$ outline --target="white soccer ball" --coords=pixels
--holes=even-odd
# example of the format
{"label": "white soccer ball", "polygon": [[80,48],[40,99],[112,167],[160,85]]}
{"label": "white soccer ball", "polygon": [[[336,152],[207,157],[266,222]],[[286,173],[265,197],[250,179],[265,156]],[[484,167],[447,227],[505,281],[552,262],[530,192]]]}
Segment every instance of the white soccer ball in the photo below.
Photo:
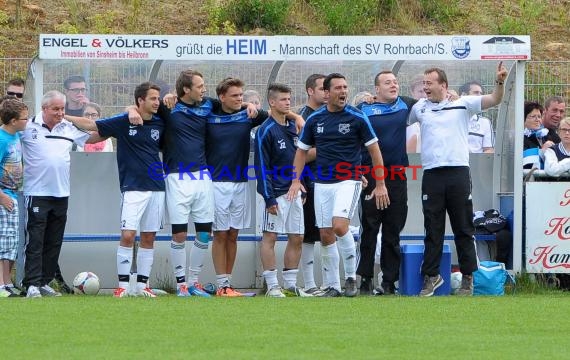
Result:
{"label": "white soccer ball", "polygon": [[454,293],[461,287],[462,277],[462,273],[460,272],[452,272],[451,275],[450,280],[451,292]]}
{"label": "white soccer ball", "polygon": [[77,274],[73,281],[73,288],[75,293],[78,294],[95,295],[99,292],[100,288],[100,284],[99,279],[97,275],[91,272],[82,272]]}

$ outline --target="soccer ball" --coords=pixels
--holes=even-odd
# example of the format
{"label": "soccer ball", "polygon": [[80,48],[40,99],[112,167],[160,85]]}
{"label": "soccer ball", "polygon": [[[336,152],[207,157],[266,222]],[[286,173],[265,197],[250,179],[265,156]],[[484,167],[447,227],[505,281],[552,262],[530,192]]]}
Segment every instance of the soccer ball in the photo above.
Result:
{"label": "soccer ball", "polygon": [[100,284],[99,279],[97,275],[91,272],[82,272],[77,274],[73,281],[73,287],[74,293],[78,294],[95,295],[99,292],[100,288]]}
{"label": "soccer ball", "polygon": [[453,294],[461,287],[462,277],[462,273],[460,272],[455,272],[451,273],[450,281],[451,289],[452,294]]}

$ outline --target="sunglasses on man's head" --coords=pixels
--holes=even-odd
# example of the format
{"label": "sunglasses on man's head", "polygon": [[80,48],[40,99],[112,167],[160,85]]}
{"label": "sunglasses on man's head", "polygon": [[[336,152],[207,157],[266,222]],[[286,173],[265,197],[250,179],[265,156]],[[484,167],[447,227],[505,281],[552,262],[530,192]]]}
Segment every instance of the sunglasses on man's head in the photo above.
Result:
{"label": "sunglasses on man's head", "polygon": [[7,91],[6,94],[10,96],[14,96],[18,98],[23,98],[23,95],[25,94],[22,93],[10,91]]}

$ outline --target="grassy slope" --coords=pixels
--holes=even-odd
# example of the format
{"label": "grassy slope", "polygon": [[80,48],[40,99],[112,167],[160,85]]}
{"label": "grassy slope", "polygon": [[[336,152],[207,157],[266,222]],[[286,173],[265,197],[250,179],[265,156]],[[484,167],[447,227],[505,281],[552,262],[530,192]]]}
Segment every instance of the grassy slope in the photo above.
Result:
{"label": "grassy slope", "polygon": [[156,299],[71,296],[55,299],[1,299],[0,323],[10,324],[10,336],[0,337],[0,346],[24,358],[198,358],[201,354],[205,358],[260,359],[264,358],[287,359],[360,359],[383,358],[414,359],[484,358],[511,359],[562,358],[570,323],[556,320],[570,311],[567,295],[531,295],[480,298],[439,297],[427,299],[404,297],[369,297],[326,299],[285,299],[249,298],[235,299],[181,299],[171,296]]}
{"label": "grassy slope", "polygon": [[[31,57],[37,50],[37,34],[42,33],[82,32],[99,33],[105,32],[122,33],[175,34],[196,34],[207,33],[208,20],[206,11],[201,5],[206,2],[193,0],[177,1],[170,0],[157,2],[146,0],[103,0],[99,1],[81,0],[48,0],[36,1],[0,0],[0,8],[10,16],[6,26],[0,21],[0,56],[14,56]],[[498,34],[499,28],[508,29],[511,34],[531,34],[533,43],[533,58],[555,60],[570,59],[570,30],[567,26],[570,21],[570,0],[514,0],[508,1],[490,0],[468,1],[464,0],[456,1],[458,13],[452,20],[441,23],[424,19],[416,1],[400,0],[390,16],[382,16],[368,34],[386,35],[477,34]],[[325,35],[327,30],[305,0],[295,0],[287,33],[303,35]],[[20,1],[22,5],[19,25],[15,25],[16,5]],[[264,29],[256,29],[252,33],[265,34]]]}

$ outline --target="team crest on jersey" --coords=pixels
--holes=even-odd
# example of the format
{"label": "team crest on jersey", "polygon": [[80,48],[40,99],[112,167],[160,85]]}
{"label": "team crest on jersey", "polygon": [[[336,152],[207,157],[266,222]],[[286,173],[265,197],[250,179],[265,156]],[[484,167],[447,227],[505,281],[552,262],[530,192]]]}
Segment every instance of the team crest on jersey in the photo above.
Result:
{"label": "team crest on jersey", "polygon": [[472,122],[470,125],[470,130],[473,131],[478,131],[480,130],[480,126],[479,122]]}
{"label": "team crest on jersey", "polygon": [[285,139],[280,139],[278,140],[279,148],[280,149],[286,149],[286,144],[284,140]]}
{"label": "team crest on jersey", "polygon": [[160,140],[159,139],[159,135],[160,136],[159,130],[155,129],[152,129],[151,132],[151,138],[156,141]]}
{"label": "team crest on jersey", "polygon": [[338,131],[342,134],[346,134],[350,132],[350,124],[339,124],[339,128]]}
{"label": "team crest on jersey", "polygon": [[36,140],[38,135],[38,131],[36,129],[32,129],[31,132],[31,138],[35,140]]}
{"label": "team crest on jersey", "polygon": [[298,137],[295,137],[293,138],[294,144],[296,147],[298,142]]}
{"label": "team crest on jersey", "polygon": [[452,38],[452,45],[451,47],[452,53],[455,57],[459,59],[463,59],[467,57],[470,53],[470,41],[468,37],[456,37]]}
{"label": "team crest on jersey", "polygon": [[324,133],[324,123],[317,123],[317,125],[316,132],[319,133]]}

